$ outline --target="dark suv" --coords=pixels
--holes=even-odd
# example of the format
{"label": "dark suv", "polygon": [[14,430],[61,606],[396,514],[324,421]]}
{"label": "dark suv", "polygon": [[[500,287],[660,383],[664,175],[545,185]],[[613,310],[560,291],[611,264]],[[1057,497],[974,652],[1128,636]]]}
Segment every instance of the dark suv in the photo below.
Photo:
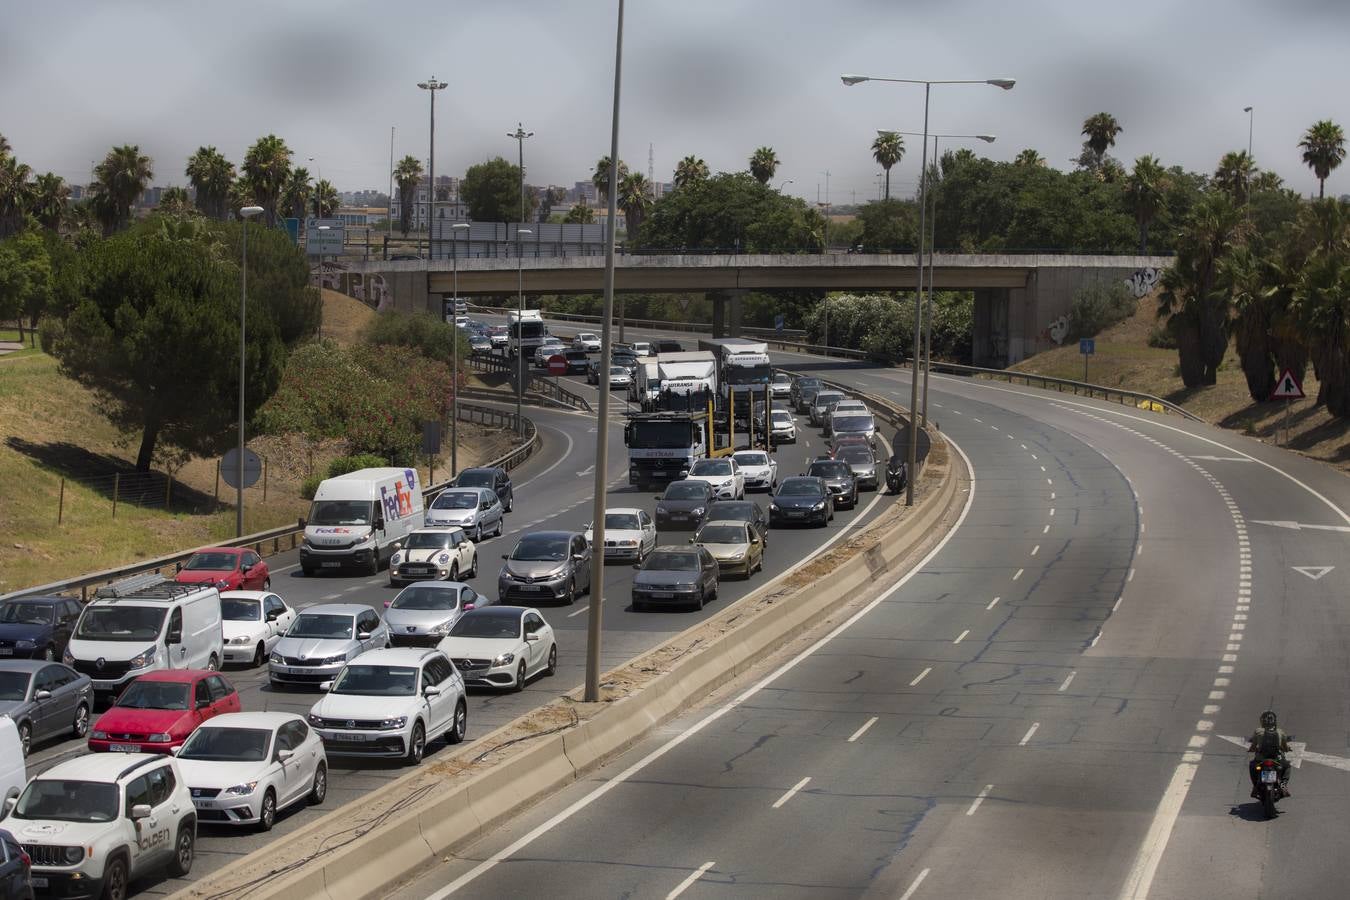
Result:
{"label": "dark suv", "polygon": [[825,483],[837,506],[846,506],[851,509],[856,506],[858,499],[858,487],[856,478],[849,463],[842,460],[823,458],[811,462],[805,475],[820,477]]}
{"label": "dark suv", "polygon": [[0,603],[0,658],[29,658],[59,660],[81,611],[79,600],[56,596],[31,596]]}
{"label": "dark suv", "polygon": [[506,513],[513,510],[513,486],[509,475],[502,467],[473,467],[462,470],[453,481],[452,487],[474,487],[489,488],[496,493]]}

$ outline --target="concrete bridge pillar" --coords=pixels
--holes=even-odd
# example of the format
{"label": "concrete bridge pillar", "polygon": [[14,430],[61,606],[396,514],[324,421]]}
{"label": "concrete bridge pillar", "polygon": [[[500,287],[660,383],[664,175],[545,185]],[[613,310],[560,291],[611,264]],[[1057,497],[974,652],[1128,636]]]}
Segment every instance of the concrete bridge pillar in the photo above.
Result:
{"label": "concrete bridge pillar", "polygon": [[712,326],[714,338],[739,337],[741,332],[742,298],[746,292],[743,290],[712,291],[705,294],[712,304]]}

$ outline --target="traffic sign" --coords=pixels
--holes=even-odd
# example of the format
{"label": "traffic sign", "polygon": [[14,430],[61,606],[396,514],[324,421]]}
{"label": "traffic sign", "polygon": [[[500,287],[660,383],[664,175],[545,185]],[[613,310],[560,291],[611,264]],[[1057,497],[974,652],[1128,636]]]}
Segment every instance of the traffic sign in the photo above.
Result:
{"label": "traffic sign", "polygon": [[1305,395],[1300,383],[1290,369],[1285,369],[1280,376],[1275,389],[1270,399],[1304,399]]}
{"label": "traffic sign", "polygon": [[1079,344],[1080,354],[1087,356],[1095,354],[1095,339],[1091,338],[1081,338]]}
{"label": "traffic sign", "polygon": [[568,366],[566,357],[560,354],[554,354],[548,358],[548,371],[550,375],[557,376],[566,375]]}
{"label": "traffic sign", "polygon": [[422,422],[422,455],[427,456],[433,456],[440,452],[441,446],[441,423],[435,420]]}
{"label": "traffic sign", "polygon": [[[243,461],[243,487],[248,488],[256,484],[260,477],[262,466],[260,456],[245,447]],[[220,464],[220,476],[229,487],[238,487],[238,448],[231,448],[223,457]]]}
{"label": "traffic sign", "polygon": [[306,252],[308,256],[337,256],[342,254],[344,247],[344,220],[337,218],[321,218],[308,217],[305,224]]}
{"label": "traffic sign", "polygon": [[781,313],[775,315],[774,326],[776,331],[781,332],[785,329],[785,316]]}

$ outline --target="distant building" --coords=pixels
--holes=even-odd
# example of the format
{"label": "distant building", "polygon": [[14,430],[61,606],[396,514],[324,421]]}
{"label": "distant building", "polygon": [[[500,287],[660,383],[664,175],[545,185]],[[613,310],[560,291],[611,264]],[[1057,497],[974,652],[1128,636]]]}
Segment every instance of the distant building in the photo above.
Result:
{"label": "distant building", "polygon": [[[458,221],[468,221],[467,207],[459,200],[460,178],[451,176],[437,176],[436,181],[437,189],[436,214],[437,220]],[[427,225],[430,207],[429,200],[429,180],[424,177],[419,183],[416,189],[412,215],[410,219],[410,228],[414,230],[424,230]],[[395,193],[392,199],[392,218],[395,223],[401,222],[402,208],[400,193],[396,186]]]}
{"label": "distant building", "polygon": [[341,220],[346,227],[365,227],[386,221],[388,213],[387,207],[383,206],[370,207],[350,206],[340,206],[335,213],[335,217]]}
{"label": "distant building", "polygon": [[342,206],[362,208],[369,208],[382,207],[387,209],[389,201],[389,195],[381,190],[368,189],[364,190],[343,192],[339,195]]}

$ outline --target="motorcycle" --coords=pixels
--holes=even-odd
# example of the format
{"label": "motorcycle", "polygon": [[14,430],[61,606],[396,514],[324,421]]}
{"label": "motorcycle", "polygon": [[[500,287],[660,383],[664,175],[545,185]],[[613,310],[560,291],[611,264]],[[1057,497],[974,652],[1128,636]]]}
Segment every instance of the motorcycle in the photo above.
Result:
{"label": "motorcycle", "polygon": [[907,467],[905,461],[897,457],[892,457],[888,462],[886,476],[887,492],[897,494],[906,487],[907,477]]}
{"label": "motorcycle", "polygon": [[1276,802],[1286,796],[1283,786],[1279,779],[1280,770],[1279,761],[1271,759],[1253,760],[1251,766],[1256,770],[1257,794],[1267,819],[1274,819],[1278,814],[1275,807]]}

